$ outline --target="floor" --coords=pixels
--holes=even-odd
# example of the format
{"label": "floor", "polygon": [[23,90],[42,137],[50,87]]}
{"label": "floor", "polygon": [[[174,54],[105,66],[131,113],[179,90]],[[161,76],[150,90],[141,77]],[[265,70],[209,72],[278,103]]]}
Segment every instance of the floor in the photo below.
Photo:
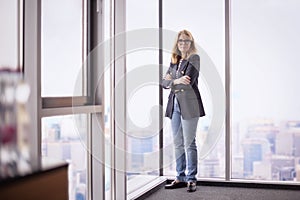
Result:
{"label": "floor", "polygon": [[201,185],[197,186],[197,191],[192,193],[188,193],[185,188],[169,190],[164,189],[163,185],[156,189],[156,191],[143,196],[138,199],[157,200],[161,200],[159,199],[166,200],[200,200],[300,200],[300,190],[290,189],[292,190],[286,189],[281,189],[259,188],[253,188],[233,187],[211,186],[205,186]]}

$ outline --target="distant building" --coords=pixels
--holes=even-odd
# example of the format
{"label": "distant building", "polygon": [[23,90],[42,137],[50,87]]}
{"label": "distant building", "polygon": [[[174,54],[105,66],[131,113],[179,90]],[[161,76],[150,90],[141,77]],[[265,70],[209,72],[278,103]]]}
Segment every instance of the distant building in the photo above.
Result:
{"label": "distant building", "polygon": [[272,165],[270,161],[268,160],[264,161],[257,161],[253,162],[253,177],[254,179],[267,180],[272,180]]}
{"label": "distant building", "polygon": [[250,138],[263,138],[267,139],[270,145],[270,149],[273,154],[276,152],[276,137],[279,132],[279,128],[274,124],[273,120],[269,120],[263,119],[262,120],[258,120],[252,121],[248,127],[247,133],[247,137]]}
{"label": "distant building", "polygon": [[276,154],[281,155],[300,157],[300,121],[286,121],[281,124],[280,131],[281,132],[277,135],[276,142],[277,147]]}
{"label": "distant building", "polygon": [[293,181],[296,176],[296,172],[294,167],[284,167],[280,169],[279,172],[279,180],[282,181]]}
{"label": "distant building", "polygon": [[276,150],[275,154],[280,155],[292,156],[293,154],[293,135],[292,133],[287,131],[288,130],[283,130],[277,135],[276,140]]}
{"label": "distant building", "polygon": [[[157,144],[154,140],[158,139],[156,137],[140,138],[128,137],[127,140],[127,144],[128,148],[127,150],[128,156],[127,158],[130,164],[128,167],[128,171],[133,173],[142,173],[149,169],[149,165],[146,166],[145,162],[146,163],[154,163],[154,165],[156,161],[151,158],[151,154],[154,154],[154,144]],[[151,161],[150,162],[146,159],[151,159]]]}
{"label": "distant building", "polygon": [[217,177],[219,176],[220,160],[218,159],[213,159],[207,158],[209,159],[205,159],[201,162],[201,166],[203,166],[200,168],[202,172],[202,176],[207,177]]}
{"label": "distant building", "polygon": [[299,130],[296,132],[294,132],[293,137],[293,155],[296,157],[300,157],[300,127]]}
{"label": "distant building", "polygon": [[235,178],[240,179],[244,177],[244,173],[243,175],[244,170],[243,167],[244,169],[243,162],[244,164],[244,159],[243,155],[235,155],[234,157],[233,155],[232,166],[232,177]]}
{"label": "distant building", "polygon": [[247,138],[242,142],[244,159],[244,177],[252,177],[253,175],[253,170],[254,162],[261,161],[266,161],[267,156],[270,154],[270,147],[269,143],[266,139],[260,138]]}
{"label": "distant building", "polygon": [[287,176],[282,174],[282,173],[286,173],[285,171],[288,169],[295,169],[295,159],[293,156],[279,155],[273,155],[271,160],[272,166],[272,170],[273,180],[279,180],[284,179],[282,178]]}

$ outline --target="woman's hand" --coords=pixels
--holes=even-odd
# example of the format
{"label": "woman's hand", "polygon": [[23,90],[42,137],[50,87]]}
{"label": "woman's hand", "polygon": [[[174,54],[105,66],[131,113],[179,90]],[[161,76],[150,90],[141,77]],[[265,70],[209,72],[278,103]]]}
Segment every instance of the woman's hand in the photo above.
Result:
{"label": "woman's hand", "polygon": [[176,85],[177,84],[182,84],[186,85],[190,84],[191,80],[190,82],[190,77],[186,75],[184,76],[183,76],[179,78],[174,80],[174,84]]}
{"label": "woman's hand", "polygon": [[172,76],[169,74],[167,74],[164,79],[167,80],[172,80]]}

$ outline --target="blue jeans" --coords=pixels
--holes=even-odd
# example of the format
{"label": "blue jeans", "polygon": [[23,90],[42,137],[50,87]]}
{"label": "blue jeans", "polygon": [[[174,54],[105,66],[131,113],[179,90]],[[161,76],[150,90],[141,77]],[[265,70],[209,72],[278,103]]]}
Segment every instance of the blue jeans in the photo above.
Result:
{"label": "blue jeans", "polygon": [[[197,166],[198,159],[197,154],[196,137],[196,133],[199,117],[194,118],[186,120],[182,118],[180,110],[180,106],[175,96],[174,101],[174,105],[171,122],[172,129],[173,135],[173,139],[175,150],[176,164],[176,168],[177,174],[176,179],[180,181],[192,182],[196,182]],[[187,162],[187,174],[185,173],[186,167]]]}

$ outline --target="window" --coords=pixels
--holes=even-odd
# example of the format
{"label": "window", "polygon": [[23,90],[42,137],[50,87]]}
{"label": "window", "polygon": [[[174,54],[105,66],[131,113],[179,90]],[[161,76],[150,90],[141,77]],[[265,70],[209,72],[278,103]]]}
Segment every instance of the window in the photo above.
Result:
{"label": "window", "polygon": [[[200,58],[200,73],[198,86],[203,100],[206,116],[201,118],[198,123],[196,142],[197,142],[199,162],[198,163],[198,177],[213,178],[225,178],[225,137],[223,123],[225,118],[224,107],[225,102],[224,93],[225,68],[224,57],[224,4],[222,0],[210,1],[194,1],[190,0],[183,3],[188,7],[188,12],[184,12],[184,15],[178,14],[183,8],[181,1],[167,0],[163,2],[163,11],[164,49],[170,50],[164,52],[164,72],[169,66],[171,55],[170,51],[176,38],[177,34],[180,30],[186,29],[190,31],[194,37]],[[174,153],[170,123],[169,119],[165,119],[164,126],[164,175],[176,175]],[[166,106],[169,91],[164,90],[164,108]],[[218,84],[218,91],[214,88]],[[214,72],[209,70],[215,70]]]}
{"label": "window", "polygon": [[61,116],[46,117],[42,119],[42,157],[52,160],[56,159],[59,160],[66,160],[69,164],[69,200],[76,199],[87,199],[88,193],[87,187],[88,181],[88,160],[87,141],[88,134],[87,130],[89,130],[88,123],[88,115],[67,115]]}
{"label": "window", "polygon": [[283,2],[279,0],[267,1],[248,1],[244,0],[240,1],[233,0],[232,5],[232,89],[231,95],[232,101],[232,122],[231,126],[232,132],[232,178],[277,181],[299,181],[299,162],[299,136],[300,130],[299,126],[300,120],[299,109],[300,95],[295,91],[299,91],[299,72],[298,60],[300,40],[298,36],[300,32],[300,26],[298,22],[300,5],[299,1],[288,0]]}
{"label": "window", "polygon": [[[61,1],[46,0],[44,1],[24,1],[25,5],[32,4],[42,6],[41,30],[33,32],[32,38],[25,43],[35,51],[27,51],[27,68],[33,75],[27,72],[33,91],[34,106],[33,122],[36,129],[34,137],[39,138],[42,131],[41,151],[43,156],[64,159],[71,163],[70,178],[70,199],[83,198],[122,198],[158,177],[161,173],[161,164],[165,176],[175,176],[175,160],[169,119],[163,117],[163,163],[160,163],[159,110],[160,99],[159,82],[159,40],[158,23],[162,16],[163,24],[163,74],[169,66],[171,49],[178,31],[184,29],[190,30],[195,38],[201,59],[201,66],[199,87],[207,115],[199,120],[197,139],[199,154],[198,178],[242,179],[299,181],[299,147],[300,124],[297,111],[299,98],[295,91],[299,90],[298,85],[296,56],[298,52],[299,34],[298,17],[299,3],[289,0],[284,4],[277,1],[231,1],[231,13],[224,13],[226,0],[200,1],[187,0],[183,3],[189,6],[189,12],[179,16],[177,12],[183,9],[182,2],[172,0],[156,1],[147,1],[129,0],[123,3],[117,3],[113,1],[65,0]],[[229,50],[232,54],[231,72],[225,70],[225,14],[231,14],[231,45]],[[230,78],[230,115],[231,124],[224,124],[225,114],[225,106],[224,92],[225,78]],[[94,47],[104,41],[107,48],[103,55],[95,54],[96,63],[86,65],[89,56]],[[127,36],[125,42],[112,37],[121,32]],[[164,114],[168,91],[163,92]],[[231,143],[225,136],[225,128],[230,131]],[[38,26],[39,19],[31,23],[28,16],[24,21]],[[163,3],[163,15],[159,16],[159,3]],[[232,145],[232,158],[227,155],[230,145]],[[105,75],[98,83],[98,71]],[[229,158],[232,162],[232,174],[227,173],[230,167]],[[121,117],[124,124],[118,124],[117,117]],[[125,51],[123,55],[118,54],[120,49]],[[27,26],[29,34],[32,26]],[[39,31],[41,31],[41,41],[39,41]],[[25,39],[32,35],[25,34]],[[34,15],[39,13],[39,7]]]}
{"label": "window", "polygon": [[[48,159],[66,160],[69,164],[69,200],[82,199],[89,199],[91,194],[91,173],[92,169],[91,158],[93,151],[91,147],[91,141],[93,133],[96,132],[91,121],[96,118],[93,113],[101,113],[100,105],[92,106],[88,96],[92,94],[88,92],[93,86],[92,80],[89,75],[90,71],[89,67],[96,71],[87,60],[87,15],[88,1],[84,0],[66,0],[60,1],[54,0],[46,0],[41,2],[41,88],[42,108],[40,113],[42,134],[41,145],[42,156]],[[97,94],[93,94],[95,99]],[[88,85],[88,76],[90,79]]]}
{"label": "window", "polygon": [[[159,113],[158,109],[159,105],[159,81],[158,38],[158,1],[152,1],[128,0],[126,3],[126,44],[127,48],[125,53],[126,59],[126,90],[127,100],[126,104],[127,108],[127,150],[127,178],[128,182],[127,187],[127,194],[139,188],[158,176],[159,162],[158,140],[159,136],[159,121],[158,119]],[[156,31],[152,30],[156,27]]]}
{"label": "window", "polygon": [[0,51],[0,69],[18,70],[16,69],[22,70],[22,45],[21,47],[22,41],[21,41],[23,29],[22,28],[21,18],[22,14],[22,5],[20,1],[16,0],[2,0],[0,3],[0,23],[1,31],[0,44],[1,48]]}
{"label": "window", "polygon": [[42,97],[50,97],[83,96],[86,92],[85,64],[83,65],[85,57],[86,48],[84,30],[85,19],[84,0],[44,0],[42,3],[42,78],[42,86],[41,93]]}

